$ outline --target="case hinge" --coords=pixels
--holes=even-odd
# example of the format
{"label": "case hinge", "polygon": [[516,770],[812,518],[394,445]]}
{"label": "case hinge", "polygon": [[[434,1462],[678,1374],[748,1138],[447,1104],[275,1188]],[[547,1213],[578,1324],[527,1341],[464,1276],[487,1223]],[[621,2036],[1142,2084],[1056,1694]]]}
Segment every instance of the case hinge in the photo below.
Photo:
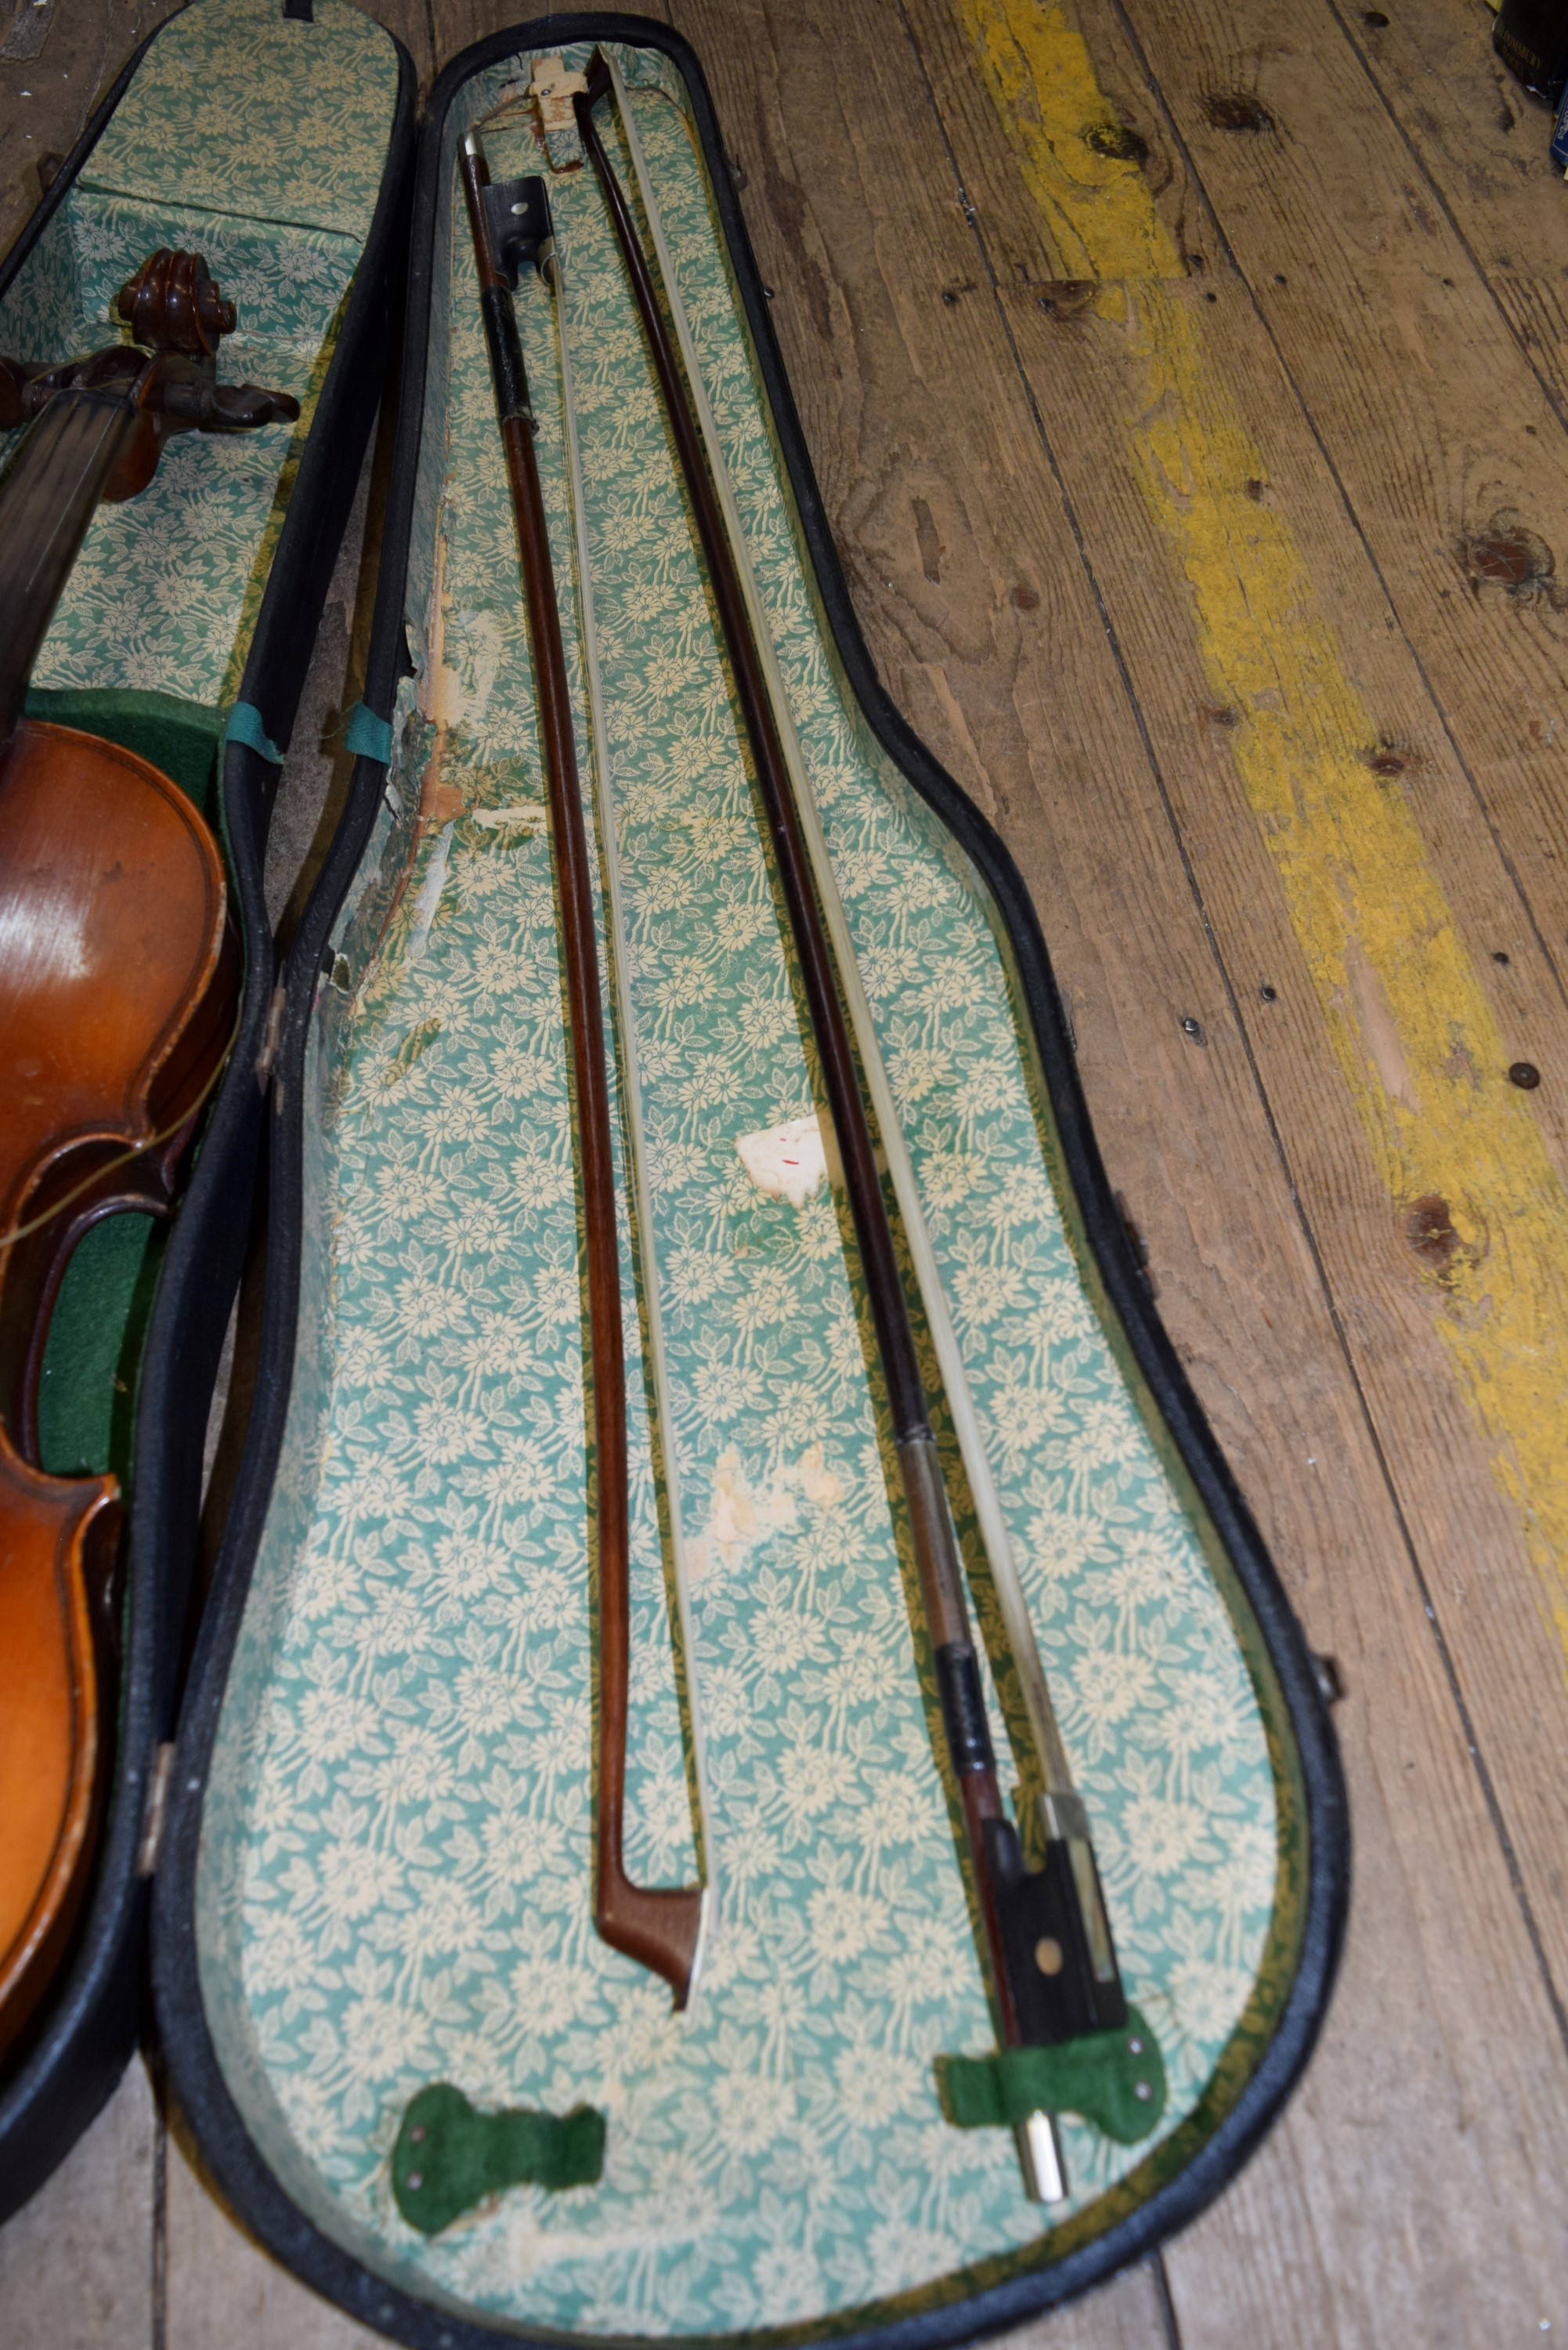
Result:
{"label": "case hinge", "polygon": [[137,1857],[137,1877],[151,1877],[155,1872],[163,1833],[169,1787],[175,1753],[174,1742],[166,1741],[156,1748],[150,1779],[141,1836]]}
{"label": "case hinge", "polygon": [[286,986],[281,983],[275,987],[270,1001],[263,1040],[254,1066],[258,1086],[265,1095],[271,1077],[279,1047],[283,1022],[286,1006]]}

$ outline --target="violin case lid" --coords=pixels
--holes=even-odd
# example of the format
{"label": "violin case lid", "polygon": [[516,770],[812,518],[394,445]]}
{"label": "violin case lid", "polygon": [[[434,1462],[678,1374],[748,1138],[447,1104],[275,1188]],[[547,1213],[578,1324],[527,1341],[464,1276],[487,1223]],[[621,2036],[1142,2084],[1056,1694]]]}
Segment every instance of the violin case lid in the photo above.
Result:
{"label": "violin case lid", "polygon": [[[415,177],[398,429],[365,700],[370,723],[343,817],[291,949],[272,1101],[265,1302],[256,1406],[186,1694],[154,1891],[153,1987],[170,2081],[213,2178],[241,2220],[301,2278],[357,2318],[422,2350],[471,2350],[504,2340],[946,2344],[1023,2321],[1146,2253],[1222,2188],[1270,2124],[1308,2056],[1329,1995],[1345,1914],[1349,1837],[1337,1752],[1313,1659],[1149,1299],[1096,1151],[1035,908],[997,835],[900,719],[876,678],[836,556],[699,62],[679,36],[646,18],[560,14],[494,34],[451,63],[428,99]],[[529,78],[552,54],[576,68],[612,44],[653,176],[842,889],[1016,1537],[1027,1596],[1097,1845],[1127,1988],[1161,2041],[1168,2087],[1162,2121],[1121,2145],[1066,2115],[1070,2201],[1047,2223],[1023,2194],[1009,2132],[950,2127],[932,2072],[940,2055],[993,2044],[897,1531],[832,1204],[760,1196],[734,1142],[815,1101],[767,879],[680,492],[592,182],[531,128]],[[644,1248],[659,1263],[691,1579],[696,1700],[674,1666],[657,1474],[638,1490],[628,1804],[643,1882],[687,1883],[697,1865],[684,1706],[702,1706],[718,1931],[690,2008],[594,1937],[588,1909],[593,1782],[577,1225],[549,853],[515,554],[454,157],[481,118],[496,180],[548,171],[573,368],[607,721],[657,1187]],[[445,2082],[483,2116],[591,2106],[608,2119],[603,2178],[560,2190],[496,2178],[445,2227],[415,2226],[392,2169],[411,2098]],[[552,296],[526,275],[516,296],[566,624],[578,608]],[[993,1655],[988,1698],[1010,1721],[1006,1666]]]}
{"label": "violin case lid", "polygon": [[66,359],[115,339],[109,302],[151,253],[163,246],[200,250],[240,319],[219,360],[221,380],[270,381],[301,400],[302,420],[223,442],[196,433],[173,442],[141,495],[99,510],[35,670],[28,711],[136,749],[168,772],[219,830],[246,966],[234,1051],[204,1119],[192,1177],[169,1227],[119,1214],[95,1226],[74,1254],[51,1327],[39,1413],[46,1466],[63,1475],[113,1468],[126,1494],[114,1773],[91,1886],[64,1966],[0,2074],[0,2220],[20,2206],[61,2159],[114,2089],[141,2029],[148,1898],[167,1791],[197,1553],[205,1436],[224,1336],[245,1256],[265,1105],[257,1068],[276,976],[261,876],[275,785],[377,407],[400,296],[416,106],[412,64],[398,41],[343,0],[192,0],[141,45],[109,92],[0,267],[0,348],[23,360]]}

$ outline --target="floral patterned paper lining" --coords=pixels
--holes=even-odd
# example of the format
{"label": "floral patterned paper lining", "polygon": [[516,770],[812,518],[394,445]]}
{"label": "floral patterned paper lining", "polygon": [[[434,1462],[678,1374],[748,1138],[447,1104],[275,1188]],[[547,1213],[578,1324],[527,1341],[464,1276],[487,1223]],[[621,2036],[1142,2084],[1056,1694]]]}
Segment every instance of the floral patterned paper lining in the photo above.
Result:
{"label": "floral patterned paper lining", "polygon": [[[431,725],[409,707],[389,799],[339,930],[358,993],[322,989],[308,1079],[306,1255],[297,1373],[284,1458],[224,1707],[206,1804],[198,1918],[204,1994],[230,2086],[290,2192],[368,2262],[426,2298],[496,2320],[590,2334],[711,2336],[827,2319],[947,2291],[959,2271],[1039,2246],[1010,2137],[941,2119],[932,2059],[993,2044],[908,1594],[909,1565],[867,1379],[864,1301],[826,1193],[799,1209],[763,1196],[745,1176],[735,1138],[810,1109],[816,1097],[707,599],[651,381],[597,189],[585,172],[551,186],[566,272],[707,1739],[720,1930],[692,2007],[608,1950],[588,1918],[592,1740],[578,1232],[547,830],[514,541],[460,195],[424,438],[437,580],[410,578]],[[828,657],[789,521],[699,162],[671,77],[634,98],[1075,1770],[1090,1806],[1128,1990],[1158,2030],[1172,2077],[1167,2135],[1192,2112],[1266,1973],[1277,1891],[1276,1794],[1263,1721],[1231,1620],[1092,1308],[1062,1225],[1003,968],[972,883],[866,734]],[[431,2242],[398,2220],[386,2158],[409,2097],[435,2077],[488,2105],[593,2102],[607,2110],[603,2183],[557,2199],[518,2189]],[[694,1856],[645,1410],[634,1403],[633,1873],[676,1883]],[[571,538],[549,297],[536,280],[517,300],[569,632]],[[1075,2212],[1144,2160],[1069,2121]],[[428,761],[463,811],[421,840],[409,887],[380,942]],[[526,130],[487,133],[493,173],[537,167]],[[482,113],[514,67],[472,85]]]}

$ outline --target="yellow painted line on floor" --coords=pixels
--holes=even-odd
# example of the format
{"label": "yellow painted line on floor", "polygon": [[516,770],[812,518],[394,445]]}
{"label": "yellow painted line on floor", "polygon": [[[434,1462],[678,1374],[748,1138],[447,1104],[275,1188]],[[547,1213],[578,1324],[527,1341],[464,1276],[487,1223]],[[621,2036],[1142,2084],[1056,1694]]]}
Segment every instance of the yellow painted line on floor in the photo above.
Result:
{"label": "yellow painted line on floor", "polygon": [[1524,1094],[1506,1078],[1510,1055],[1401,791],[1371,771],[1378,730],[1348,679],[1285,515],[1247,493],[1268,473],[1220,374],[1209,364],[1192,294],[1168,283],[1185,274],[1137,163],[1097,151],[1089,135],[1115,123],[1084,42],[1059,7],[1028,0],[951,0],[971,40],[1005,131],[1068,274],[1103,282],[1095,306],[1125,337],[1146,378],[1127,440],[1143,491],[1187,578],[1208,682],[1218,704],[1237,714],[1229,743],[1282,880],[1292,921],[1413,1273],[1430,1296],[1437,1325],[1501,1489],[1521,1513],[1559,1633],[1568,1646],[1568,1201]]}
{"label": "yellow painted line on floor", "polygon": [[1094,131],[1115,129],[1117,118],[1101,92],[1086,47],[1058,7],[1026,5],[1026,0],[955,0],[959,15],[981,60],[985,78],[1034,203],[1044,216],[1066,277],[1083,280],[1180,279],[1187,276],[1179,254],[1148,197],[1147,184],[1136,166],[1091,144]]}

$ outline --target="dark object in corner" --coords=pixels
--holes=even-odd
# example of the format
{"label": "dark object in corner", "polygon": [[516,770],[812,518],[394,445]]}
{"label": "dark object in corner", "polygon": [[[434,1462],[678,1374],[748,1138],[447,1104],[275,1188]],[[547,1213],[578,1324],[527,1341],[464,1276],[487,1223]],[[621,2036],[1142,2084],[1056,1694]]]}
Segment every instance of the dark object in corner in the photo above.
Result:
{"label": "dark object in corner", "polygon": [[1546,104],[1555,106],[1568,79],[1568,0],[1501,0],[1493,35],[1493,47],[1528,92]]}

